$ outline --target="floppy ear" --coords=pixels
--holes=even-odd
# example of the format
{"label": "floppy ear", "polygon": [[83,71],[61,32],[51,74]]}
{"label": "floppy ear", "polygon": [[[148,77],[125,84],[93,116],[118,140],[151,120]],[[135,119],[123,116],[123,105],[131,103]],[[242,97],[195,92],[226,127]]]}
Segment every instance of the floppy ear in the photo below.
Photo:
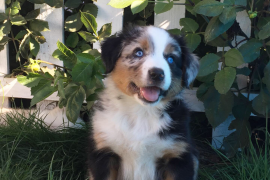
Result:
{"label": "floppy ear", "polygon": [[186,45],[186,43],[183,37],[181,36],[176,36],[175,38],[181,48],[181,59],[182,63],[181,64],[181,68],[183,73],[182,80],[182,85],[188,88],[191,83],[192,82],[193,82],[197,75],[199,68],[199,64],[198,57],[190,52]]}
{"label": "floppy ear", "polygon": [[110,37],[108,38],[102,42],[101,47],[101,57],[105,65],[106,70],[106,74],[110,73],[114,69],[116,62],[120,56],[121,55],[122,45],[122,38],[120,37]]}

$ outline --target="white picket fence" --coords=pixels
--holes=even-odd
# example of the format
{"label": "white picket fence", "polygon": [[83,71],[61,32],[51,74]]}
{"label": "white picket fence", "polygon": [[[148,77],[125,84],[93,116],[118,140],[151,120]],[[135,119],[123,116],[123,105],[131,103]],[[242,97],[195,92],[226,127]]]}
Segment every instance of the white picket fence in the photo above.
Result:
{"label": "white picket fence", "polygon": [[[62,61],[55,59],[51,56],[54,50],[57,49],[56,43],[58,40],[62,42],[64,41],[64,10],[61,8],[56,9],[44,4],[45,5],[35,5],[35,8],[41,8],[41,13],[37,18],[48,21],[50,30],[46,32],[42,32],[46,39],[47,43],[42,44],[37,58],[54,63],[54,64],[63,65]],[[8,46],[6,46],[4,50],[0,52],[0,78],[3,88],[0,88],[0,105],[1,107],[3,95],[4,97],[4,107],[1,111],[5,112],[10,111],[8,101],[8,97],[32,99],[30,89],[18,83],[15,78],[3,78],[4,74],[9,74],[9,67]],[[108,5],[109,0],[100,0],[94,3],[98,6],[98,14],[96,19],[98,24],[98,29],[100,29],[103,24],[112,22],[112,34],[122,29],[123,25],[123,9],[115,9]],[[38,103],[38,107],[42,110],[42,115],[47,115],[45,122],[49,124],[53,122],[53,126],[57,126],[63,123],[67,123],[68,121],[65,115],[65,109],[58,109],[57,104],[58,98],[56,92],[40,103]],[[185,6],[181,5],[175,5],[170,11],[160,14],[154,16],[154,25],[166,29],[181,28],[179,24],[179,19],[185,17]],[[230,123],[234,118],[233,115],[229,115],[228,120],[215,129],[213,129],[213,145],[220,147],[223,138],[232,132],[227,130]],[[204,112],[204,108],[203,103],[196,98],[196,89],[188,90],[185,93],[186,102],[187,102],[192,111],[200,112]],[[237,20],[240,24],[240,26],[245,33],[250,37],[251,29],[251,22],[246,12],[239,12],[237,15]],[[241,75],[237,77],[238,84],[240,83],[241,88],[246,86],[248,77]],[[0,0],[0,12],[4,12],[5,8],[5,0]],[[95,43],[94,48],[99,50],[99,44]],[[241,41],[241,37],[237,37],[237,42]],[[185,3],[185,0],[181,0],[181,3]],[[223,49],[217,48],[217,52]],[[257,95],[251,95],[251,99]]]}

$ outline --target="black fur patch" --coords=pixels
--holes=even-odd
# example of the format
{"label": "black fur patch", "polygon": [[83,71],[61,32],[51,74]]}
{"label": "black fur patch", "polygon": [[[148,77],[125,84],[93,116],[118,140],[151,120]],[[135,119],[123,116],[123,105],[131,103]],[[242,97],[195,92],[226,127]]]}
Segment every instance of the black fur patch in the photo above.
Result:
{"label": "black fur patch", "polygon": [[114,68],[117,61],[121,55],[121,53],[122,47],[127,45],[131,42],[135,40],[136,38],[140,36],[141,30],[140,31],[139,27],[130,25],[121,32],[119,33],[114,37],[110,37],[103,41],[101,45],[101,56],[106,68],[106,74],[110,73]]}

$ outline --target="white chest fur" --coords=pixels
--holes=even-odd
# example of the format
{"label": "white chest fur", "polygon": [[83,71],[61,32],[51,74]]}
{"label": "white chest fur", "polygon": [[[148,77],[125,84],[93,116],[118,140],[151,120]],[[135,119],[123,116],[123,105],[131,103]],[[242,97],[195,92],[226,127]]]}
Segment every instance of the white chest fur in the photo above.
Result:
{"label": "white chest fur", "polygon": [[94,139],[96,140],[98,149],[107,148],[111,149],[120,156],[122,161],[121,170],[120,170],[125,179],[132,180],[154,180],[156,164],[156,160],[163,155],[165,151],[173,147],[174,145],[173,139],[160,139],[158,133],[162,128],[167,128],[171,121],[170,117],[166,114],[161,118],[159,109],[152,107],[143,107],[135,102],[124,98],[120,100],[116,98],[109,98],[104,96],[102,99],[107,102],[103,102],[104,110],[96,112],[93,118],[93,127]]}

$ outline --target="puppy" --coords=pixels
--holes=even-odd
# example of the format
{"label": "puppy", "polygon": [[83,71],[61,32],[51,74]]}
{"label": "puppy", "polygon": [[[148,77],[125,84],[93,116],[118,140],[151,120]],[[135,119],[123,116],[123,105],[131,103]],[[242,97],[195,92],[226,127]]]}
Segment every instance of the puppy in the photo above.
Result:
{"label": "puppy", "polygon": [[91,132],[89,141],[88,162],[89,175],[91,180],[195,180],[197,176],[198,166],[198,158],[195,150],[191,142],[189,130],[189,112],[181,97],[181,91],[190,85],[197,75],[199,64],[197,58],[189,52],[182,37],[169,34],[166,30],[151,26],[142,27],[130,26],[115,36],[107,39],[101,44],[102,54],[102,58],[106,68],[105,90],[100,93],[98,102],[94,107],[94,113],[91,123]]}

